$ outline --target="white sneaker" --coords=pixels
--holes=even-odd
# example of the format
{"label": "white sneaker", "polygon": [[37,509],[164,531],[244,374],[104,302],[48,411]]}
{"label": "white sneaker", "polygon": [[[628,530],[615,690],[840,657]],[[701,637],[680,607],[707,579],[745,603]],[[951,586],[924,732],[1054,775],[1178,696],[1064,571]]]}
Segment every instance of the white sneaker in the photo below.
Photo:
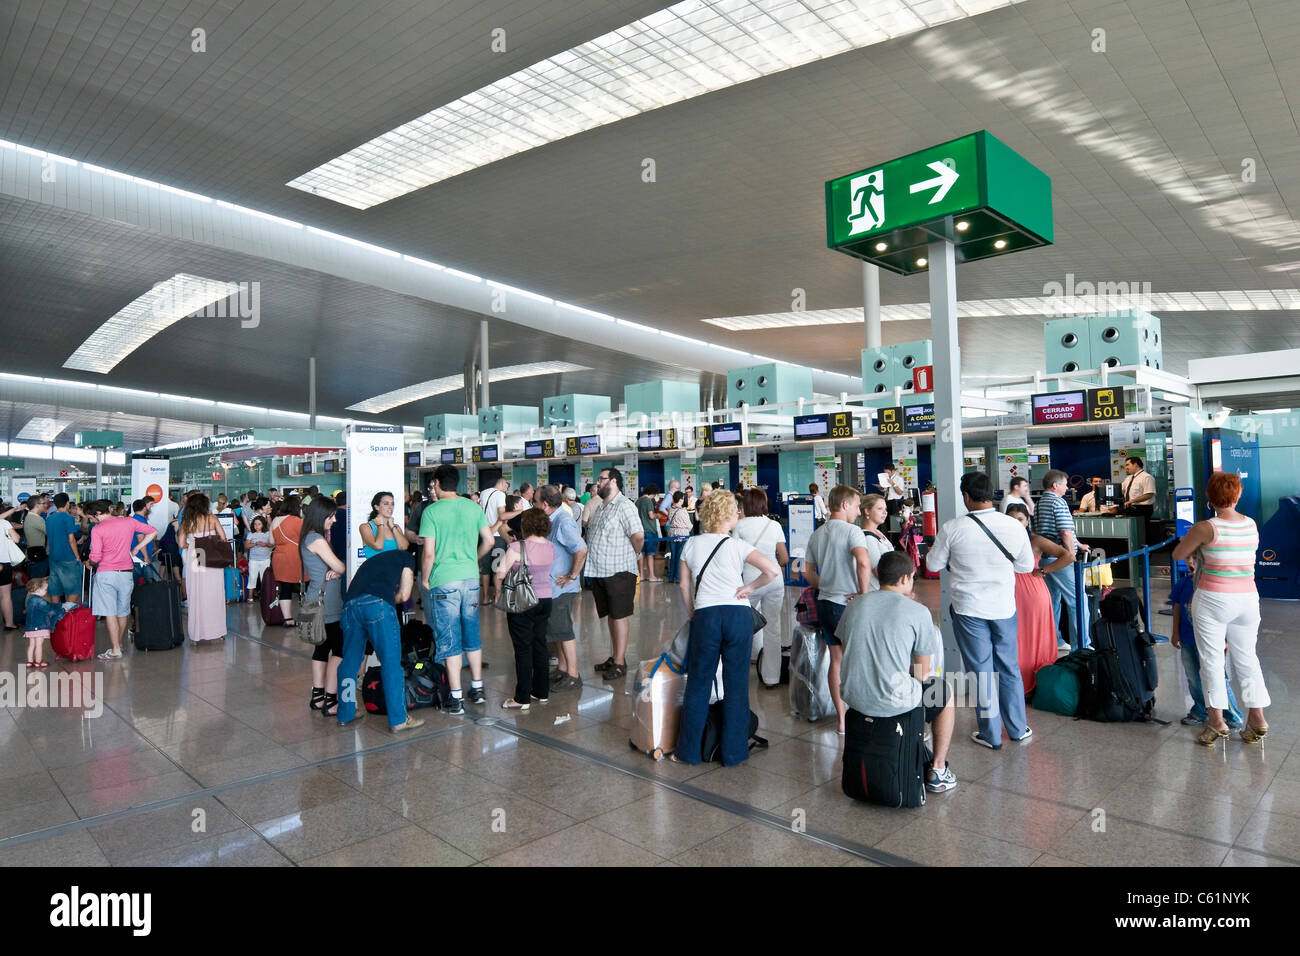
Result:
{"label": "white sneaker", "polygon": [[105,661],[120,660],[123,656],[122,652],[110,649],[103,652],[97,656],[97,660]]}
{"label": "white sneaker", "polygon": [[1032,729],[1027,727],[1024,734],[1018,737],[1012,738],[1016,741],[1020,742],[1028,740],[1032,736],[1033,732]]}

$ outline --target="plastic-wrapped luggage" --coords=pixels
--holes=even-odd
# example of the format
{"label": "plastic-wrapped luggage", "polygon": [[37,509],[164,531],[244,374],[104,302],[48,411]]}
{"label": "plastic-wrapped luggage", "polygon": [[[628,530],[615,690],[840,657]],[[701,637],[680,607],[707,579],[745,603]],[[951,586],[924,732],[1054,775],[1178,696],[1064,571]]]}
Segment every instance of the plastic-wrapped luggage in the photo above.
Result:
{"label": "plastic-wrapped luggage", "polygon": [[686,676],[674,668],[667,654],[662,654],[658,659],[640,662],[632,692],[632,709],[634,723],[631,729],[630,746],[659,760],[675,749],[686,683]]}
{"label": "plastic-wrapped luggage", "polygon": [[815,722],[836,714],[829,690],[828,674],[830,661],[829,649],[820,638],[816,630],[796,623],[791,646],[789,696],[792,711],[807,720]]}

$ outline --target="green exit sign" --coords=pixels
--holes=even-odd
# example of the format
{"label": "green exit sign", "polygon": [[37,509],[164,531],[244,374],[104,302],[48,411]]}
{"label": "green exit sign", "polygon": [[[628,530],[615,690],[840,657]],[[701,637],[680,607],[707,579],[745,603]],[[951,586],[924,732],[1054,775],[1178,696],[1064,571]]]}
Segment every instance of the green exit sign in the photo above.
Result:
{"label": "green exit sign", "polygon": [[75,434],[75,448],[114,448],[121,447],[123,443],[123,433],[119,431],[80,431]]}
{"label": "green exit sign", "polygon": [[1050,178],[986,131],[981,131],[826,182],[827,246],[903,275],[926,270],[928,244],[944,238],[954,243],[957,262],[971,261],[1053,243],[1053,228]]}

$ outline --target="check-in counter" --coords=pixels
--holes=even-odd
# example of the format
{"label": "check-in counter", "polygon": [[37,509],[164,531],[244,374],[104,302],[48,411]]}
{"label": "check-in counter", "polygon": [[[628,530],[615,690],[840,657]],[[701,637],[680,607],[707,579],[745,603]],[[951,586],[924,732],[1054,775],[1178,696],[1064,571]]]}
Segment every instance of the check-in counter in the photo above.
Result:
{"label": "check-in counter", "polygon": [[[1100,515],[1074,515],[1077,539],[1095,548],[1103,548],[1108,555],[1115,556],[1136,550],[1139,546],[1142,518]],[[1113,574],[1118,585],[1121,581],[1127,586],[1139,586],[1141,579],[1140,561],[1136,558],[1131,558],[1126,561],[1113,565]]]}

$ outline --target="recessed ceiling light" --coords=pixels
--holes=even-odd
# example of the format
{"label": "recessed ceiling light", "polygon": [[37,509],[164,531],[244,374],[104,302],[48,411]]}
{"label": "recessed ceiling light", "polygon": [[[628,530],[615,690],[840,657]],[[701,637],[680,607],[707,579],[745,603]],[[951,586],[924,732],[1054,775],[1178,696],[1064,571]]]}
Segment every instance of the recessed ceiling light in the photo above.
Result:
{"label": "recessed ceiling light", "polygon": [[887,243],[883,242],[878,242],[875,246],[876,252],[884,252],[888,248]]}
{"label": "recessed ceiling light", "polygon": [[964,0],[960,3],[931,0],[844,0],[810,3],[791,0],[686,0],[525,68],[399,126],[289,181],[288,186],[362,210],[498,160],[642,113],[946,23],[1014,4],[1017,0]]}
{"label": "recessed ceiling light", "polygon": [[965,232],[969,227],[969,221],[960,221],[956,223],[956,230]]}
{"label": "recessed ceiling light", "polygon": [[1003,239],[999,239],[994,242],[994,247],[997,249],[1001,249],[1005,248],[1007,244],[1006,240]]}
{"label": "recessed ceiling light", "polygon": [[928,260],[926,258],[922,257],[916,260],[916,265],[919,267],[923,267],[927,265]]}

